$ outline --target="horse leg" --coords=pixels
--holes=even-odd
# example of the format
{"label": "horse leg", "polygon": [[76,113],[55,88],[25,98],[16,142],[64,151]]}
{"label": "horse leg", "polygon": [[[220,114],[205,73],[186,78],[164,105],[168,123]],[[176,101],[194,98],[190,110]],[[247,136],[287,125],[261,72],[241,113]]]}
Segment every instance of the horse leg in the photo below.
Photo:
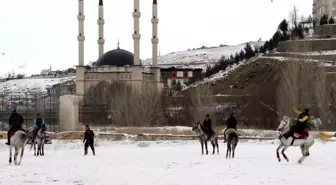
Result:
{"label": "horse leg", "polygon": [[18,147],[15,147],[14,156],[14,164],[17,165],[18,164],[17,161],[18,151],[19,153],[18,149],[19,151]]}
{"label": "horse leg", "polygon": [[36,144],[35,140],[33,140],[34,154],[35,157],[36,155]]}
{"label": "horse leg", "polygon": [[216,139],[216,144],[217,150],[217,154],[219,154],[219,148],[218,139]]}
{"label": "horse leg", "polygon": [[9,150],[10,150],[9,157],[9,164],[13,163],[12,162],[12,145],[10,145]]}
{"label": "horse leg", "polygon": [[22,158],[24,153],[25,146],[23,145],[21,148],[20,160],[19,161],[18,165],[22,164],[21,163]]}
{"label": "horse leg", "polygon": [[41,146],[41,150],[42,154],[40,155],[44,156],[44,141],[43,141]]}
{"label": "horse leg", "polygon": [[281,143],[278,147],[276,151],[278,161],[280,162],[281,160],[279,152],[279,150],[283,147],[285,146]]}
{"label": "horse leg", "polygon": [[282,151],[282,154],[286,161],[288,162],[289,160],[285,154],[284,152],[288,149],[286,148],[289,148],[289,146],[285,146]]}
{"label": "horse leg", "polygon": [[208,151],[207,142],[206,140],[205,143],[206,155],[208,155]]}
{"label": "horse leg", "polygon": [[41,143],[38,143],[38,146],[37,155],[38,157],[41,153]]}
{"label": "horse leg", "polygon": [[231,149],[231,147],[228,141],[227,142],[227,147],[226,158],[230,157]]}
{"label": "horse leg", "polygon": [[200,141],[202,152],[202,156],[204,154],[204,150],[203,141]]}
{"label": "horse leg", "polygon": [[216,142],[214,140],[212,141],[211,142],[213,149],[213,153],[212,153],[214,156],[215,152],[215,148],[216,146],[214,142]]}
{"label": "horse leg", "polygon": [[232,158],[236,157],[235,156],[235,149],[237,145],[236,142],[234,145],[233,143],[232,152]]}

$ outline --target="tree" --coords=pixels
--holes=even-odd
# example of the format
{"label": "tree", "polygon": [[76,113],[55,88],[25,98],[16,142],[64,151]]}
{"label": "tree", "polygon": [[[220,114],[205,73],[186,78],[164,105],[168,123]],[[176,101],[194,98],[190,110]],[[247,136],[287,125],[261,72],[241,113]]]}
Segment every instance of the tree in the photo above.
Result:
{"label": "tree", "polygon": [[333,17],[330,17],[329,22],[329,24],[334,24],[335,23]]}
{"label": "tree", "polygon": [[285,18],[283,21],[282,20],[278,27],[279,31],[280,29],[282,34],[283,35],[287,34],[288,30],[288,23]]}
{"label": "tree", "polygon": [[255,54],[252,47],[249,43],[246,43],[246,45],[244,49],[245,53],[245,59],[247,59],[251,58],[255,56]]}
{"label": "tree", "polygon": [[17,74],[16,78],[18,79],[22,79],[26,76],[23,74]]}
{"label": "tree", "polygon": [[328,24],[328,16],[326,15],[322,15],[321,19],[320,20],[320,25],[323,25]]}

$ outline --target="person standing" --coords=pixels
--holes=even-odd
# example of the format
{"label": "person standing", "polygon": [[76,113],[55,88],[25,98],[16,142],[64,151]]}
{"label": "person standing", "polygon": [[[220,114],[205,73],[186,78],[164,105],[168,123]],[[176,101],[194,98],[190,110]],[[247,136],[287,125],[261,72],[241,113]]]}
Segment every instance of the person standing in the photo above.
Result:
{"label": "person standing", "polygon": [[83,143],[85,143],[84,146],[84,155],[87,155],[88,151],[87,152],[89,145],[92,151],[93,155],[95,155],[94,142],[94,136],[95,136],[93,131],[89,128],[89,125],[86,125],[86,129],[85,131]]}

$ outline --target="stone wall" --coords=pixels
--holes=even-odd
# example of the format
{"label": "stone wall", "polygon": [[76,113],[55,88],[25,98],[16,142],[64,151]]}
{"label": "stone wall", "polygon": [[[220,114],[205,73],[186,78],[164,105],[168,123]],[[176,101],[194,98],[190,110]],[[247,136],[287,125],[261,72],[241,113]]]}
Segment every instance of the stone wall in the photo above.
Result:
{"label": "stone wall", "polygon": [[282,57],[299,58],[310,59],[317,60],[334,61],[336,61],[336,54],[332,55],[333,54],[327,55],[309,55],[299,54],[283,53],[270,53],[266,55],[269,56]]}
{"label": "stone wall", "polygon": [[322,37],[335,37],[336,35],[336,24],[327,24],[329,25],[325,25],[317,26],[315,27],[314,32],[317,36]]}
{"label": "stone wall", "polygon": [[282,42],[279,43],[277,49],[280,52],[306,52],[319,51],[332,50],[336,50],[336,39],[318,39],[316,40],[293,40]]}

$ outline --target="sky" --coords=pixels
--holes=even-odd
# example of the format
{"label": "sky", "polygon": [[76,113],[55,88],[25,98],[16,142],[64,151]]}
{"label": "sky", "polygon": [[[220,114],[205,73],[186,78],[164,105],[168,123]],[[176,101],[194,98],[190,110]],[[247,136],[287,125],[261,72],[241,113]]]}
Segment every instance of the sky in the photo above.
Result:
{"label": "sky", "polygon": [[[161,55],[203,46],[217,46],[221,44],[233,45],[251,41],[257,41],[261,36],[263,40],[267,40],[272,36],[281,20],[289,17],[289,13],[295,5],[298,9],[299,15],[310,16],[312,9],[312,0],[263,0],[158,0],[158,14],[159,22],[158,27],[159,49]],[[0,0],[0,76],[13,71],[27,74],[38,73],[43,69],[49,68],[51,64],[53,70],[69,68],[78,64],[78,24],[77,20],[78,8],[78,0]],[[121,48],[133,52],[133,41],[132,37],[133,27],[132,13],[133,9],[133,0],[104,0],[105,38],[105,51],[116,49],[119,38]],[[98,27],[97,23],[98,13],[98,0],[84,0],[84,13],[86,17],[84,24],[85,46],[85,64],[98,59]],[[140,57],[144,60],[152,56],[152,46],[151,42],[152,30],[151,18],[152,14],[152,0],[140,0],[140,9],[141,13],[140,24],[141,39],[140,44]]]}

